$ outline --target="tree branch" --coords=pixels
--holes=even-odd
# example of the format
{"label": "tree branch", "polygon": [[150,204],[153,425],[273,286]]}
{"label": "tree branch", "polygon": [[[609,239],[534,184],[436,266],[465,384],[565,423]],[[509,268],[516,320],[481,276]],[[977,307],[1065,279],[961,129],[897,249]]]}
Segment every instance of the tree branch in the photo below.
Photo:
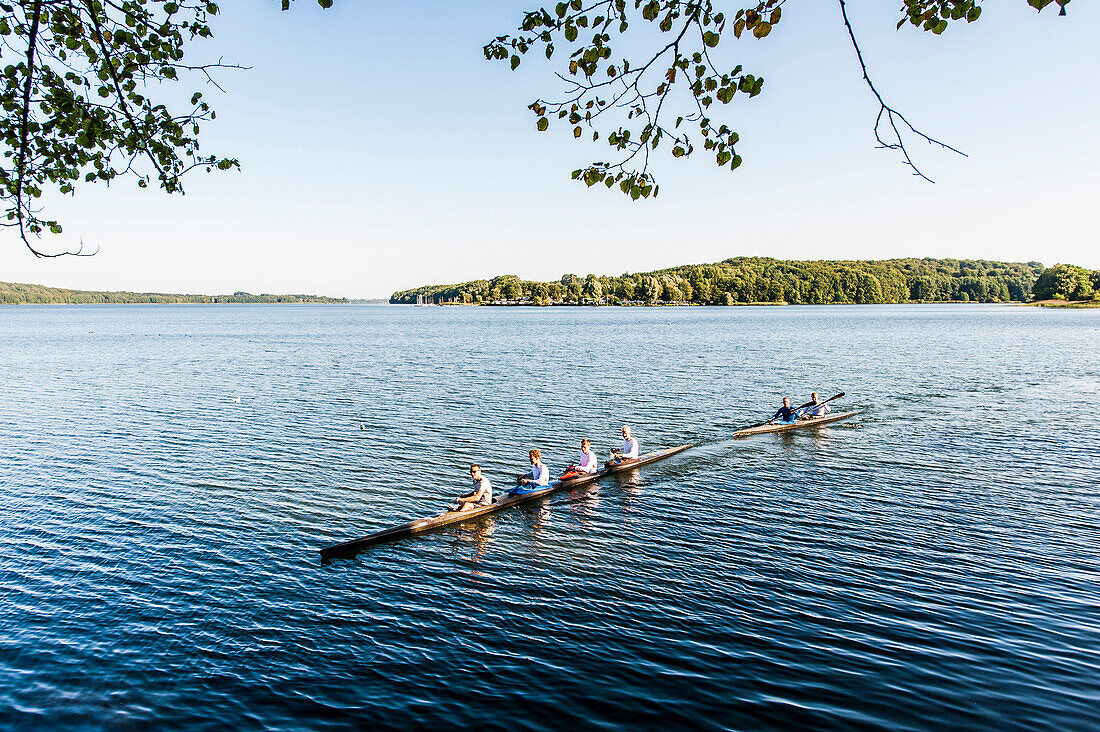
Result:
{"label": "tree branch", "polygon": [[[847,14],[845,0],[838,0],[843,20],[862,71],[863,78],[881,106],[873,129],[879,148],[899,150],[904,158],[904,164],[911,168],[915,175],[931,183],[935,182],[921,171],[912,160],[903,138],[899,122],[912,133],[929,143],[966,157],[965,153],[943,142],[933,138],[916,128],[899,112],[887,104],[871,80],[863,56]],[[882,129],[884,118],[893,134],[893,141],[883,140]]]}

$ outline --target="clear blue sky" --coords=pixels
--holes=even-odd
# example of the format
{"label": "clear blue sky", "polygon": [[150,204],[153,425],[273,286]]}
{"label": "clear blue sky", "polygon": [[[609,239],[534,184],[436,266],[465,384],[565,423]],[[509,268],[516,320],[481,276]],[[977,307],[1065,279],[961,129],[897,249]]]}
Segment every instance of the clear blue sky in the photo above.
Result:
{"label": "clear blue sky", "polygon": [[289,13],[279,13],[277,0],[237,0],[215,22],[216,38],[193,51],[194,59],[222,57],[254,68],[222,74],[226,95],[209,90],[219,118],[206,126],[204,150],[240,157],[243,171],[192,177],[185,198],[138,190],[129,181],[50,202],[72,241],[79,237],[102,248],[92,259],[37,260],[7,231],[0,247],[0,279],[74,288],[185,292],[306,292],[374,298],[418,284],[454,282],[509,272],[530,279],[557,279],[563,272],[617,274],[744,255],[838,259],[924,256],[1070,262],[1100,269],[1100,149],[1095,135],[1100,112],[1100,6],[1073,2],[1066,18],[1049,8],[1039,16],[1021,0],[987,2],[982,20],[937,37],[908,28],[896,31],[897,3],[851,0],[848,5],[874,79],[884,97],[926,131],[969,153],[965,159],[912,142],[914,155],[936,185],[912,177],[891,151],[875,150],[871,129],[877,106],[862,81],[835,2],[792,0],[771,37],[722,43],[718,55],[766,78],[765,94],[726,107],[745,162],[736,173],[716,169],[708,157],[655,159],[662,192],[656,201],[632,202],[617,191],[587,188],[569,179],[569,171],[608,156],[602,143],[576,142],[566,131],[539,134],[526,105],[538,96],[553,97],[559,87],[546,64],[524,65],[517,73],[482,59],[484,41],[514,28],[527,4],[519,1],[378,3],[338,0],[329,12],[303,0]]}

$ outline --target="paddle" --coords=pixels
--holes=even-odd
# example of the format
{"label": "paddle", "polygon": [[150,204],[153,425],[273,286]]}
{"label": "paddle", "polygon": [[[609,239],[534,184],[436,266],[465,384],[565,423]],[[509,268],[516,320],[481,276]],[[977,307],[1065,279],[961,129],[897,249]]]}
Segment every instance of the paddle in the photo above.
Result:
{"label": "paddle", "polygon": [[812,401],[802,405],[794,411],[800,411],[805,409],[811,407],[826,403],[845,396],[845,392],[841,392],[821,402],[816,403]]}
{"label": "paddle", "polygon": [[[770,419],[765,421],[744,427],[734,432],[740,432],[745,430],[768,425],[771,421]],[[841,392],[817,404],[823,404],[845,396],[845,392]],[[815,402],[809,402],[795,409],[796,412],[809,406],[813,406]]]}
{"label": "paddle", "polygon": [[[828,399],[818,403],[819,404],[823,404],[832,401],[841,397],[845,396],[845,392],[841,392]],[[804,409],[815,405],[815,402],[811,401],[796,408],[796,411]]]}

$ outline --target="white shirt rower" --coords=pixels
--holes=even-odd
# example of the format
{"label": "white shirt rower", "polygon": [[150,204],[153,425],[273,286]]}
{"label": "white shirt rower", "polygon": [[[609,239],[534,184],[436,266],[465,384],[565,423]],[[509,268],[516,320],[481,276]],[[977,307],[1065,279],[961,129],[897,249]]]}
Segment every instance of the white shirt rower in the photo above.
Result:
{"label": "white shirt rower", "polygon": [[547,486],[550,481],[549,468],[541,463],[537,465],[533,465],[531,470],[528,474],[529,480],[525,481],[529,484],[541,486]]}
{"label": "white shirt rower", "polygon": [[585,474],[595,474],[598,470],[598,463],[596,455],[592,451],[589,439],[583,439],[581,445],[582,455],[580,460],[576,467],[577,472]]}
{"label": "white shirt rower", "polygon": [[637,459],[639,455],[639,444],[637,440],[631,437],[631,429],[627,426],[622,427],[623,444],[622,449],[613,453],[612,457],[619,460],[632,459]]}
{"label": "white shirt rower", "polygon": [[541,452],[537,449],[532,449],[529,453],[531,465],[531,470],[524,476],[520,478],[520,485],[543,487],[550,485],[550,472],[548,467],[541,463]]}
{"label": "white shirt rower", "polygon": [[803,413],[804,418],[814,418],[824,416],[830,412],[829,406],[820,399],[816,391],[811,394],[812,405],[806,408]]}

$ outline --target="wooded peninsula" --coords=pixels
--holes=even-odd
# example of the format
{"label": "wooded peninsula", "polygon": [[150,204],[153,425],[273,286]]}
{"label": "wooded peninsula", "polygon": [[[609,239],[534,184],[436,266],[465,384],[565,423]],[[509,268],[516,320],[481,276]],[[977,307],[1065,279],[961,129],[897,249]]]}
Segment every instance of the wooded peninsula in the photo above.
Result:
{"label": "wooded peninsula", "polygon": [[347,299],[301,294],[290,294],[280,295],[264,294],[256,295],[245,292],[236,292],[231,295],[205,295],[127,292],[123,291],[88,291],[54,288],[30,284],[0,282],[0,304],[251,304],[274,303],[347,303]]}
{"label": "wooded peninsula", "polygon": [[689,265],[616,277],[567,274],[554,282],[525,281],[512,274],[453,285],[423,286],[393,293],[389,302],[396,304],[566,305],[642,305],[665,304],[730,305],[761,304],[871,304],[937,302],[1021,303],[1036,300],[1089,301],[1100,297],[1100,272],[1062,263],[1046,269],[1040,262],[1014,263],[993,261],[922,258],[857,261],[789,261],[758,257],[734,257],[715,264]]}

